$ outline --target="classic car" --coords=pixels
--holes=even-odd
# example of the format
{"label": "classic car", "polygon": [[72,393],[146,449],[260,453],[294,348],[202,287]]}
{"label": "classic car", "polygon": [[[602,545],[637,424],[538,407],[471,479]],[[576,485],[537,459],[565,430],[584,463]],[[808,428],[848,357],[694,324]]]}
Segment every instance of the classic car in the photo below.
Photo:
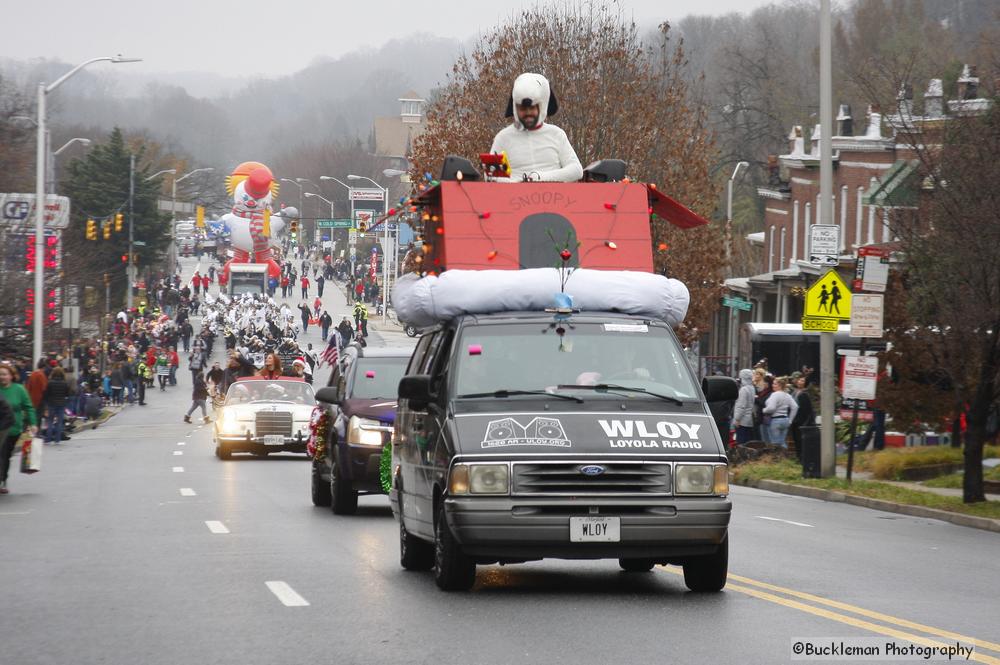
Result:
{"label": "classic car", "polygon": [[279,451],[305,452],[311,413],[316,403],[312,387],[301,378],[284,376],[277,379],[267,379],[263,377],[242,377],[232,384],[227,392],[225,402],[215,421],[214,432],[217,457],[228,460],[233,452],[248,452],[260,456]]}

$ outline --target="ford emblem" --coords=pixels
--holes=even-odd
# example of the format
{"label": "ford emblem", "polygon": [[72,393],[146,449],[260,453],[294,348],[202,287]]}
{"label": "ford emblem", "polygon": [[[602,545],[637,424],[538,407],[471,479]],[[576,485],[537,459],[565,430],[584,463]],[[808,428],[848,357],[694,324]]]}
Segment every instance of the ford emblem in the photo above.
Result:
{"label": "ford emblem", "polygon": [[581,474],[588,476],[593,477],[601,475],[605,472],[605,467],[598,465],[588,465],[580,468],[579,470]]}

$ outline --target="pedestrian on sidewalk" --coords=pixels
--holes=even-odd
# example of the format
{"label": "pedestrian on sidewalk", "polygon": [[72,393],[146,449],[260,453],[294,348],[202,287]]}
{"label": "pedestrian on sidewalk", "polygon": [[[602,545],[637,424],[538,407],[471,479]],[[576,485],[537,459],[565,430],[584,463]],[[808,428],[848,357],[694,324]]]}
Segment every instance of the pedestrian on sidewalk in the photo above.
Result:
{"label": "pedestrian on sidewalk", "polygon": [[161,391],[165,391],[166,386],[169,380],[170,374],[170,366],[169,359],[165,352],[161,352],[156,358],[155,363],[157,380]]}
{"label": "pedestrian on sidewalk", "polygon": [[367,308],[362,301],[358,300],[353,309],[356,326],[362,337],[368,337],[367,325],[368,317],[368,312]]}
{"label": "pedestrian on sidewalk", "polygon": [[323,296],[324,285],[326,280],[325,280],[324,276],[321,272],[316,278],[317,291],[320,298]]}
{"label": "pedestrian on sidewalk", "polygon": [[43,414],[43,396],[47,383],[48,379],[46,371],[48,367],[48,362],[43,358],[38,361],[35,371],[31,372],[24,384],[24,386],[30,397],[36,413],[36,425],[40,425]]}
{"label": "pedestrian on sidewalk", "polygon": [[753,372],[749,369],[742,369],[739,373],[740,386],[737,399],[734,406],[733,421],[735,428],[737,445],[744,445],[754,439],[754,401],[757,394],[753,384]]}
{"label": "pedestrian on sidewalk", "polygon": [[192,403],[187,413],[184,417],[184,422],[191,423],[190,415],[198,408],[201,409],[203,420],[206,424],[210,422],[207,412],[206,401],[208,397],[208,389],[203,375],[199,372],[194,375],[194,385],[192,393]]}
{"label": "pedestrian on sidewalk", "polygon": [[113,366],[110,376],[111,400],[113,405],[122,405],[124,388],[125,384],[120,362],[116,362]]}
{"label": "pedestrian on sidewalk", "polygon": [[324,310],[319,318],[319,324],[321,327],[321,339],[325,342],[329,334],[330,327],[332,326],[332,318],[326,310]]}
{"label": "pedestrian on sidewalk", "polygon": [[787,448],[787,435],[790,424],[795,417],[799,407],[795,400],[787,391],[787,380],[784,376],[774,379],[774,390],[767,398],[763,411],[764,415],[770,417],[770,422],[768,426],[768,443]]}
{"label": "pedestrian on sidewalk", "polygon": [[794,380],[795,390],[793,396],[798,406],[798,410],[791,424],[791,433],[797,455],[801,456],[802,446],[802,438],[801,427],[815,425],[815,412],[813,402],[807,388],[807,377],[800,374]]}
{"label": "pedestrian on sidewalk", "polygon": [[31,398],[23,385],[15,383],[16,369],[8,363],[1,363],[0,368],[0,395],[12,409],[13,421],[0,445],[0,494],[8,494],[7,483],[11,458],[18,439],[23,431],[29,430],[33,436],[38,432],[36,425],[37,418]]}
{"label": "pedestrian on sidewalk", "polygon": [[70,388],[65,378],[65,374],[62,368],[58,366],[51,371],[44,395],[43,401],[47,414],[48,426],[45,431],[44,442],[49,443],[61,443],[65,419],[65,409],[70,392]]}
{"label": "pedestrian on sidewalk", "polygon": [[179,367],[179,357],[176,351],[176,347],[172,346],[169,347],[168,358],[170,367],[169,378],[169,384],[173,386],[177,385],[176,378],[176,372]]}
{"label": "pedestrian on sidewalk", "polygon": [[142,406],[146,405],[145,398],[146,389],[152,380],[152,368],[148,366],[144,360],[139,360],[136,370],[136,377],[137,399],[139,405]]}

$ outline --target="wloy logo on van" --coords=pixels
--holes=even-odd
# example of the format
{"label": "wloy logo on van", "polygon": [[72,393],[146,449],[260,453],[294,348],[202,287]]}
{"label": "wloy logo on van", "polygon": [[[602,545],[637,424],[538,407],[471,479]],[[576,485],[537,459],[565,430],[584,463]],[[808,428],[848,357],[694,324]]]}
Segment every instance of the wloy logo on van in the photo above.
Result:
{"label": "wloy logo on van", "polygon": [[643,420],[614,420],[598,420],[605,434],[609,439],[609,446],[615,448],[658,448],[681,449],[699,449],[703,447],[700,438],[701,424],[662,420],[651,424]]}

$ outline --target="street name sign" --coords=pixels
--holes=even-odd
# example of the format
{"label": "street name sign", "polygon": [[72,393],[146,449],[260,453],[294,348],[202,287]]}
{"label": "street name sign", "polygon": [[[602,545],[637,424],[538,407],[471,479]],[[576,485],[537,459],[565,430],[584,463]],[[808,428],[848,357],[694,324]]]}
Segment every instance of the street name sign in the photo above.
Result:
{"label": "street name sign", "polygon": [[876,390],[878,370],[878,358],[873,356],[862,356],[845,356],[843,362],[843,379],[841,389],[842,397],[846,399],[871,400],[876,399]]}
{"label": "street name sign", "polygon": [[80,306],[63,306],[62,311],[62,327],[66,329],[79,329]]}
{"label": "street name sign", "polygon": [[743,311],[751,311],[752,307],[752,303],[746,299],[735,297],[722,297],[722,306]]}
{"label": "street name sign", "polygon": [[809,260],[812,265],[835,266],[839,264],[840,232],[840,227],[836,225],[815,224],[810,227],[809,246]]}
{"label": "street name sign", "polygon": [[883,322],[884,318],[884,296],[880,294],[854,294],[851,299],[850,337],[882,338],[884,334]]}
{"label": "street name sign", "polygon": [[339,228],[348,229],[353,228],[353,221],[348,218],[338,218],[334,219],[317,219],[317,228],[331,228],[335,229]]}
{"label": "street name sign", "polygon": [[885,292],[888,279],[890,250],[883,247],[859,247],[854,285],[855,289],[864,291]]}
{"label": "street name sign", "polygon": [[851,291],[835,270],[829,270],[808,289],[805,296],[804,317],[828,318],[838,320],[851,318]]}

